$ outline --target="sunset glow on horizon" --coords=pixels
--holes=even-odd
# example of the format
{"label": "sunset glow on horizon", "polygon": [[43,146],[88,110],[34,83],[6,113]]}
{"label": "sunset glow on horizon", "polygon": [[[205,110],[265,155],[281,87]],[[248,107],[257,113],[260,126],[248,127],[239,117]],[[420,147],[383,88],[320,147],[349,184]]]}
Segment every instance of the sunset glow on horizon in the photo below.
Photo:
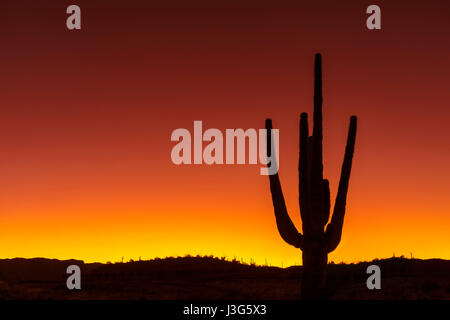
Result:
{"label": "sunset glow on horizon", "polygon": [[269,2],[252,1],[219,3],[197,0],[189,4],[137,1],[125,9],[116,0],[103,6],[82,0],[84,29],[70,33],[64,26],[66,0],[56,5],[45,0],[25,10],[20,3],[2,5],[2,74],[0,84],[0,258],[39,257],[103,262],[201,254],[285,267],[301,263],[301,251],[284,243],[277,231],[267,176],[260,175],[260,165],[174,165],[171,160],[171,131],[181,127],[193,132],[194,121],[201,120],[205,129],[264,128],[264,120],[269,117],[280,133],[280,177],[290,216],[301,231],[298,198],[299,113],[307,111],[312,129],[314,53],[323,53],[324,178],[329,178],[333,208],[351,115],[358,115],[358,129],[342,239],[337,249],[329,255],[329,261],[348,263],[397,256],[450,259],[450,129],[450,96],[449,21],[447,15],[449,5],[403,1],[395,3],[380,1],[383,5],[383,30],[371,32],[364,28],[366,3],[349,2],[337,4],[330,0],[307,5],[287,0],[274,9]]}

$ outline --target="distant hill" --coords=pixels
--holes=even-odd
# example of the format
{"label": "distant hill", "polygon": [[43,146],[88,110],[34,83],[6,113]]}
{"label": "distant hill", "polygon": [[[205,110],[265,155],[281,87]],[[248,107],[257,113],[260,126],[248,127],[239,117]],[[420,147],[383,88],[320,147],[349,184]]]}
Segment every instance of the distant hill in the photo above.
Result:
{"label": "distant hill", "polygon": [[[232,262],[210,257],[179,257],[152,260],[110,264],[88,263],[78,260],[59,260],[39,258],[29,259],[16,258],[0,260],[0,299],[297,299],[299,295],[299,286],[302,266],[283,268],[242,264],[237,261]],[[450,299],[450,261],[437,259],[425,260],[396,258],[353,264],[329,264],[327,281],[330,299]],[[366,285],[366,267],[371,264],[376,264],[381,267],[382,283],[382,290],[367,290]],[[80,266],[82,273],[82,289],[70,291],[66,287],[66,267],[72,264]]]}

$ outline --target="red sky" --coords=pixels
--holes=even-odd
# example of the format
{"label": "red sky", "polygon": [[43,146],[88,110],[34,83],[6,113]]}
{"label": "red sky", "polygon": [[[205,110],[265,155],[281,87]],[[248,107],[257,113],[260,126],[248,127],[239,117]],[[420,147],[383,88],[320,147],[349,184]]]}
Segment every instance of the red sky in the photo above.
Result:
{"label": "red sky", "polygon": [[[300,251],[284,243],[276,230],[267,177],[259,176],[259,165],[175,166],[171,161],[171,132],[179,127],[193,130],[193,120],[202,120],[204,128],[262,128],[268,116],[280,131],[280,176],[291,217],[300,229],[297,188],[298,122],[300,112],[312,113],[314,53],[322,52],[324,73],[324,175],[330,179],[333,200],[335,196],[350,115],[358,115],[358,133],[342,242],[329,259],[350,262],[412,253],[417,258],[450,258],[450,136],[449,123],[450,37],[449,4],[445,1],[244,1],[75,1],[7,1],[0,3],[0,71],[0,258],[22,257],[79,258],[89,262],[188,254],[210,254],[285,266],[301,262]],[[377,3],[382,9],[382,31],[370,31],[365,28],[366,6]],[[82,31],[66,30],[66,7],[74,2],[82,9]]]}

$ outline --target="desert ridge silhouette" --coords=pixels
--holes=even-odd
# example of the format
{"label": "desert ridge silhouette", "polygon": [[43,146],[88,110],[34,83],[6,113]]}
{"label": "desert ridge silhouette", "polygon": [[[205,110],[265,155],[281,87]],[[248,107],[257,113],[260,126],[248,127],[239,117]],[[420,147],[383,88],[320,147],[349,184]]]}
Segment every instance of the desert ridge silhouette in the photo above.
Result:
{"label": "desert ridge silhouette", "polygon": [[[22,258],[0,259],[0,300],[92,300],[176,300],[298,300],[300,296],[300,284],[303,266],[293,266],[283,268],[248,264],[239,261],[210,256],[186,256],[159,258],[148,260],[106,263],[91,263],[78,260],[61,260],[40,258],[26,259]],[[450,296],[450,260],[432,259],[425,260],[401,257],[346,264],[329,263],[327,267],[327,289],[333,292],[332,300],[418,300],[448,300]],[[68,290],[66,283],[67,276],[66,269],[69,264],[78,264],[82,269],[82,290]],[[377,264],[382,270],[382,290],[369,290],[366,285],[368,277],[366,272],[368,265]]]}
{"label": "desert ridge silhouette", "polygon": [[[340,242],[345,212],[347,194],[349,182],[356,135],[357,121],[356,116],[351,116],[349,129],[343,164],[333,214],[330,222],[327,226],[330,215],[330,196],[329,181],[323,178],[323,164],[322,143],[323,139],[322,126],[322,59],[321,54],[316,54],[314,65],[314,107],[312,136],[309,136],[307,113],[302,113],[300,117],[299,170],[299,201],[303,233],[299,233],[288,214],[278,174],[269,176],[270,187],[278,231],[285,242],[302,250],[303,270],[301,285],[301,299],[319,299],[327,297],[325,284],[328,253],[334,250]],[[267,135],[267,155],[274,151],[271,136]],[[266,119],[266,130],[272,130],[272,119]]]}

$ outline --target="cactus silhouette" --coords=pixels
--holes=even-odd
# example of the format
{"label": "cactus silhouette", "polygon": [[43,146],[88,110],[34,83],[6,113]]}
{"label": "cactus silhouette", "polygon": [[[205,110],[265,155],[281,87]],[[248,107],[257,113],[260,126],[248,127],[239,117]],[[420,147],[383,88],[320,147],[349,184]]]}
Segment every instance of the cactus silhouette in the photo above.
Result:
{"label": "cactus silhouette", "polygon": [[[322,68],[321,55],[316,53],[314,69],[315,76],[314,83],[314,102],[313,129],[312,136],[309,136],[307,113],[302,113],[300,119],[299,168],[299,202],[303,233],[299,233],[288,215],[278,173],[269,176],[272,198],[278,230],[284,241],[293,246],[302,250],[303,270],[301,285],[301,295],[303,299],[317,299],[323,297],[323,290],[325,286],[325,276],[328,254],[336,248],[340,242],[345,212],[346,201],[355,143],[357,122],[356,116],[351,117],[344,159],[333,213],[330,223],[328,223],[330,215],[330,196],[329,181],[323,178],[322,133]],[[273,140],[271,135],[272,123],[271,119],[266,119],[267,137],[267,152],[270,156],[275,149],[272,144]]]}

